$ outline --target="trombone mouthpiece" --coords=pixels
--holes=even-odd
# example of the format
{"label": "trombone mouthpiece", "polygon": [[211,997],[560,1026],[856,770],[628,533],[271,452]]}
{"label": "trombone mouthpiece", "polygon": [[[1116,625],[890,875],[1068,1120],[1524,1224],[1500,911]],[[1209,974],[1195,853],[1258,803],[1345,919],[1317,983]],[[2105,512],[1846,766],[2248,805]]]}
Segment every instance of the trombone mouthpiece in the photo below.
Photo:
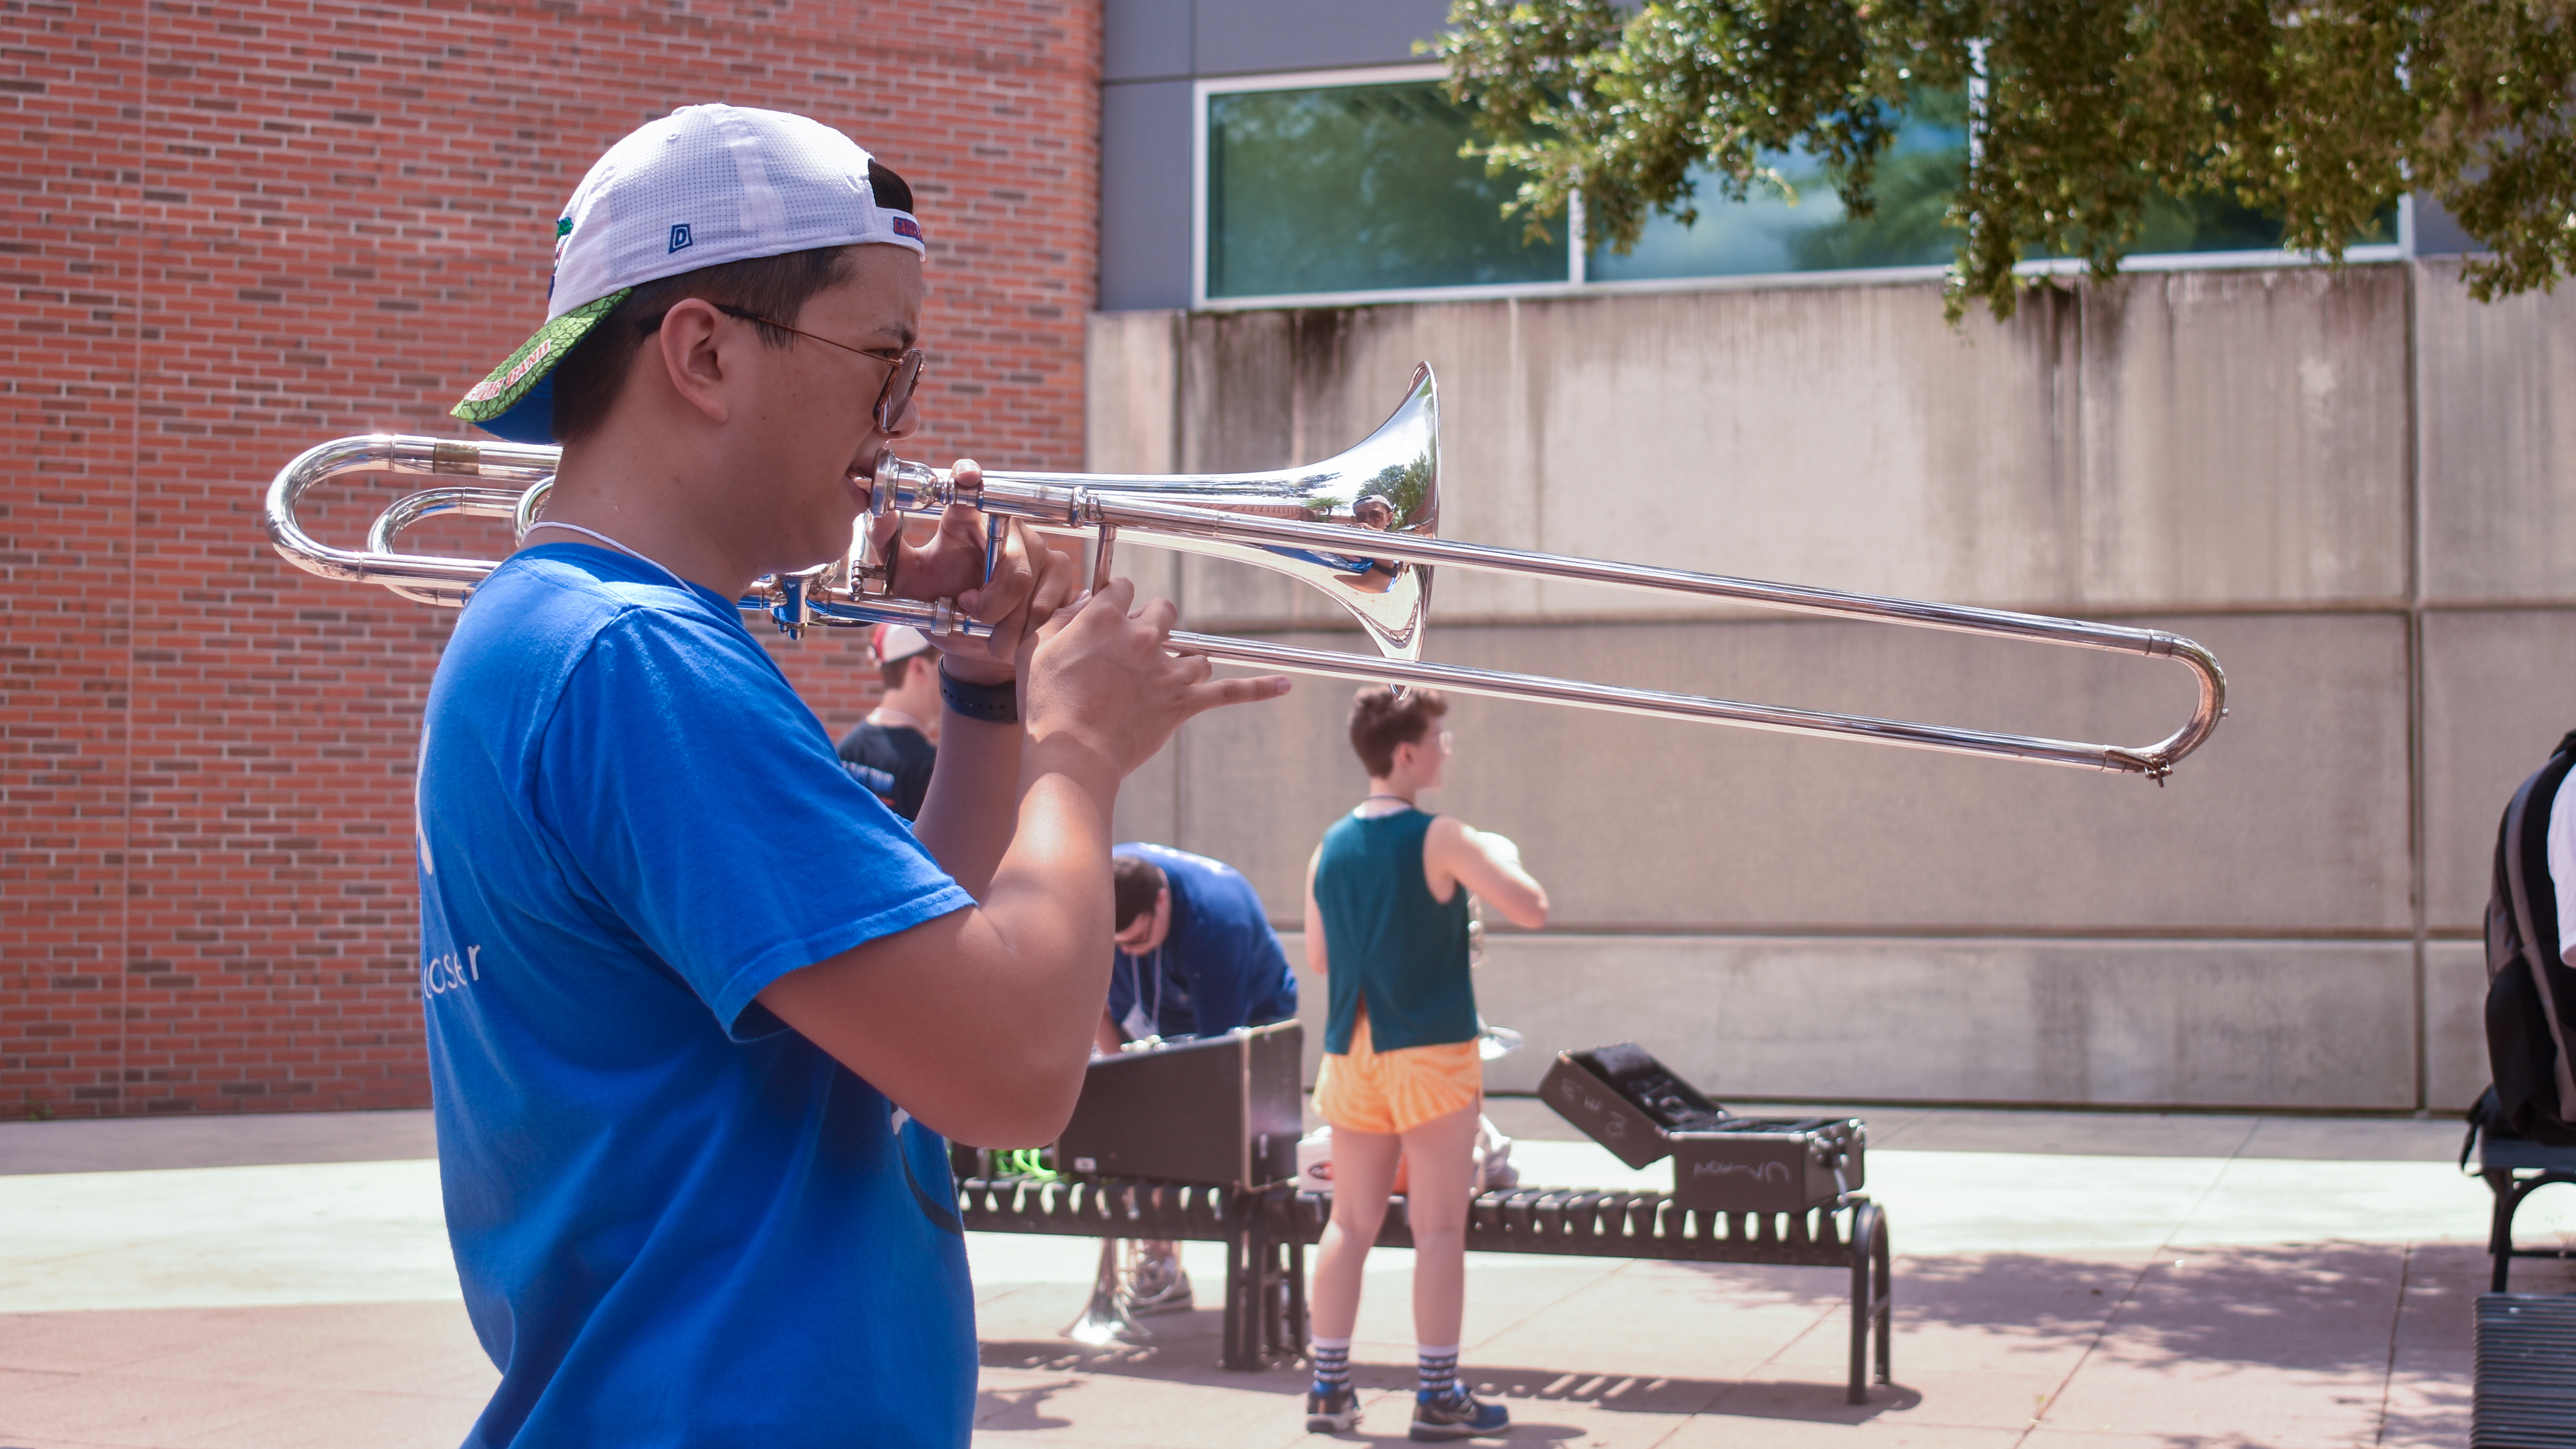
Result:
{"label": "trombone mouthpiece", "polygon": [[960,491],[951,472],[900,458],[890,449],[882,450],[868,479],[869,494],[868,513],[880,517],[889,511],[908,513],[937,512],[959,501],[979,503],[979,495]]}

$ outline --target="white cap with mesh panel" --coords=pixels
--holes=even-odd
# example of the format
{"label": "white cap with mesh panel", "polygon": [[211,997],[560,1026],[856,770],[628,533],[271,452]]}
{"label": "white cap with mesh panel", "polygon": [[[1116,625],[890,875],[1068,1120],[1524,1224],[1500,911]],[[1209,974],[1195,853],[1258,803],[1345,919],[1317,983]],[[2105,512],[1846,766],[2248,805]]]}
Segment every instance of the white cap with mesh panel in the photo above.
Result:
{"label": "white cap with mesh panel", "polygon": [[809,118],[781,112],[707,103],[679,108],[620,139],[587,173],[556,224],[557,242],[548,321],[452,409],[452,414],[512,442],[552,443],[552,369],[636,285],[729,262],[853,244],[883,243],[926,252],[907,184],[840,131]]}
{"label": "white cap with mesh panel", "polygon": [[872,630],[872,647],[878,663],[882,665],[929,652],[933,646],[922,632],[909,626],[897,624],[879,624]]}

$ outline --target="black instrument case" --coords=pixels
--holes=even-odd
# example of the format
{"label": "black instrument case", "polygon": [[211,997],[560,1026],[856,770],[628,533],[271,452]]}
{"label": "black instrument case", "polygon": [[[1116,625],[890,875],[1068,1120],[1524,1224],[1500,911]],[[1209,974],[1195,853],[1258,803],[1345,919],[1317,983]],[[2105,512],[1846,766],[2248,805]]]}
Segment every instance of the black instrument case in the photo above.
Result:
{"label": "black instrument case", "polygon": [[1860,1119],[1739,1117],[1728,1113],[1634,1042],[1560,1053],[1541,1084],[1541,1094],[1551,1107],[1633,1169],[1670,1156],[1673,1160],[1675,1202],[1684,1208],[1730,1212],[1793,1212],[1831,1204],[1864,1185],[1866,1129]]}

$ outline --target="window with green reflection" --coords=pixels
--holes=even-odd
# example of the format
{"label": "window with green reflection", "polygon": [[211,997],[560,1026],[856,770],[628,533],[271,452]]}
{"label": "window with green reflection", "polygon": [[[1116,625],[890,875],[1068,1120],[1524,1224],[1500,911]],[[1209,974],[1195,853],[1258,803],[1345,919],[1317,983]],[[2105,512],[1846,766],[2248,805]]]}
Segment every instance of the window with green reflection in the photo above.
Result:
{"label": "window with green reflection", "polygon": [[1934,101],[1914,107],[1878,168],[1876,212],[1864,222],[1849,219],[1822,164],[1800,151],[1764,157],[1797,194],[1794,202],[1758,184],[1741,204],[1723,201],[1716,183],[1699,176],[1699,221],[1688,227],[1668,215],[1652,215],[1635,249],[1625,257],[1597,247],[1587,254],[1586,275],[1590,281],[1621,281],[1947,264],[1958,239],[1943,223],[1949,196],[1964,178],[1967,134],[1963,104]]}
{"label": "window with green reflection", "polygon": [[[1802,151],[1765,156],[1797,195],[1794,203],[1768,188],[1756,187],[1741,204],[1718,200],[1718,186],[1701,176],[1699,220],[1693,227],[1661,214],[1651,217],[1636,248],[1624,257],[1599,248],[1587,252],[1587,280],[1616,281],[1946,265],[1952,261],[1959,235],[1943,223],[1950,195],[1963,181],[1967,157],[1965,100],[1958,93],[1918,95],[1876,176],[1877,209],[1866,221],[1849,219],[1822,164]],[[2128,254],[2142,256],[2277,249],[2283,232],[2279,218],[2212,195],[2181,199],[2161,194],[2150,200],[2141,236]],[[2372,228],[2351,240],[2354,245],[2395,241],[2394,208]]]}
{"label": "window with green reflection", "polygon": [[1465,115],[1430,81],[1293,90],[1220,93],[1210,96],[1207,123],[1207,295],[1239,297],[1565,281],[1569,264],[1560,221],[1553,242],[1530,242],[1519,219],[1500,215],[1515,184],[1486,174],[1481,162],[1458,155],[1470,133]]}

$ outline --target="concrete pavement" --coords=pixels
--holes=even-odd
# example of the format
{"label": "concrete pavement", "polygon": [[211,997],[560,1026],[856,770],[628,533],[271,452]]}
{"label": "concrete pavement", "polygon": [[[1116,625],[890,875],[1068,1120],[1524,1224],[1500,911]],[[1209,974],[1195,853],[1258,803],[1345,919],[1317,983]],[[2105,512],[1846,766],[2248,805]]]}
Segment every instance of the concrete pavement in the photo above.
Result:
{"label": "concrete pavement", "polygon": [[[1471,1265],[1465,1368],[1514,1410],[1513,1443],[2006,1446],[2043,1449],[2466,1444],[2469,1301],[2483,1283],[2484,1188],[2456,1172],[2457,1125],[2438,1121],[1873,1110],[1869,1189],[1888,1209],[1898,1252],[1896,1382],[1856,1408],[1842,1403],[1843,1278],[1827,1271],[1479,1255]],[[457,1443],[494,1380],[463,1316],[445,1249],[425,1113],[0,1125],[0,1435],[24,1449]],[[1190,1244],[1190,1265],[1209,1293],[1197,1312],[1154,1320],[1155,1345],[1101,1353],[1056,1337],[1085,1299],[1097,1248],[1082,1241],[971,1235],[983,1353],[979,1444],[1300,1445],[1301,1372],[1227,1373],[1216,1368],[1218,1251]],[[1410,1382],[1407,1253],[1375,1254],[1354,1357],[1371,1406],[1363,1437],[1402,1437]],[[1528,1100],[1495,1099],[1528,1181],[1647,1184]],[[2576,1230],[2576,1217],[2541,1195],[2526,1212],[2526,1238]],[[2568,1274],[2525,1267],[2517,1287],[2576,1289]]]}

